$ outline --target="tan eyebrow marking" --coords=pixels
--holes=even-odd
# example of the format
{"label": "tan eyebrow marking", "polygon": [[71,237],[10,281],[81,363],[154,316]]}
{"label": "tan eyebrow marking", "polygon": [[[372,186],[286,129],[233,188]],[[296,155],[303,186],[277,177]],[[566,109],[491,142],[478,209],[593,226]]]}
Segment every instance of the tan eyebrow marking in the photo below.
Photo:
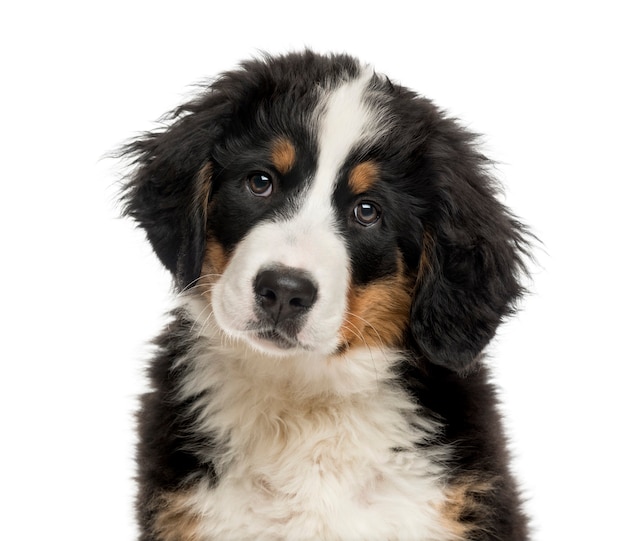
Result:
{"label": "tan eyebrow marking", "polygon": [[356,194],[367,192],[377,180],[379,171],[378,165],[372,161],[367,161],[358,164],[351,170],[348,179],[348,184],[351,190]]}
{"label": "tan eyebrow marking", "polygon": [[288,173],[294,165],[296,160],[296,150],[293,144],[286,137],[280,137],[274,141],[271,151],[271,160],[276,170],[282,174]]}

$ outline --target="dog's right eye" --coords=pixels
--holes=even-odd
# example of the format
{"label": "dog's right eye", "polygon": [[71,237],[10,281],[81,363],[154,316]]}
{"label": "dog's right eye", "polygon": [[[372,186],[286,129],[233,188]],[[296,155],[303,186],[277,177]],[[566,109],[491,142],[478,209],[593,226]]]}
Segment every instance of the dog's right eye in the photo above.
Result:
{"label": "dog's right eye", "polygon": [[273,191],[273,182],[271,177],[264,173],[256,172],[250,174],[247,179],[248,188],[252,194],[258,197],[269,197]]}
{"label": "dog's right eye", "polygon": [[381,216],[381,211],[377,204],[367,201],[362,201],[353,210],[355,220],[361,225],[365,227],[369,227],[375,225],[379,220]]}

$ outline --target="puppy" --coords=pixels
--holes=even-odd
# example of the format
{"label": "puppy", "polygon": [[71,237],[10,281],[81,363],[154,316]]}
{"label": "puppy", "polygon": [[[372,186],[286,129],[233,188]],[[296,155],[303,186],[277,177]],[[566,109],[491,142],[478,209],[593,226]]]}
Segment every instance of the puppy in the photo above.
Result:
{"label": "puppy", "polygon": [[494,390],[480,357],[502,320],[513,313],[521,294],[528,246],[526,230],[498,200],[488,161],[476,148],[475,138],[428,101],[347,55],[323,56],[307,52],[249,61],[215,79],[193,100],[174,111],[166,125],[131,142],[123,151],[133,164],[123,191],[124,211],[142,227],[162,264],[172,273],[179,295],[169,323],[158,338],[149,373],[151,388],[142,401],[139,417],[138,514],[142,541],[277,540],[430,540],[527,540],[527,523],[509,466]]}

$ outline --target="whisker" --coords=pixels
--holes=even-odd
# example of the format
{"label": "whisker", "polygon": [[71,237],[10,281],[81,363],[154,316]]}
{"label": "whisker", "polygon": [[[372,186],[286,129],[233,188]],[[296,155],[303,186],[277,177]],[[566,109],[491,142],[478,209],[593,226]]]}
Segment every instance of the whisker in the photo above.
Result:
{"label": "whisker", "polygon": [[[362,321],[366,326],[370,328],[375,332],[378,339],[378,343],[381,351],[384,351],[384,342],[380,334],[374,325],[365,319],[351,312],[347,312],[347,314]],[[364,334],[359,333],[363,341],[365,342]]]}
{"label": "whisker", "polygon": [[198,335],[201,335],[206,327],[207,321],[213,315],[210,304],[207,304],[197,316],[194,321],[191,328],[191,332],[193,332],[196,326],[205,313],[205,312],[209,311],[209,313],[202,323],[198,332]]}
{"label": "whisker", "polygon": [[[351,322],[346,319],[344,323],[345,325],[349,326],[349,327],[352,331],[363,343],[367,345],[366,340],[365,342],[365,337],[361,331],[355,324]],[[350,312],[346,312],[347,314],[356,317],[358,317]],[[346,345],[349,345],[349,341],[347,339],[346,341]]]}
{"label": "whisker", "polygon": [[[365,339],[364,335],[356,325],[346,320],[346,324],[353,328],[355,332],[361,339],[363,343],[367,348],[370,354],[370,359],[375,373],[377,386],[380,384],[380,380],[378,370],[375,359],[373,354],[372,349]],[[359,319],[360,319],[369,325],[367,321],[353,313],[347,312],[349,316],[350,315]],[[384,353],[384,348],[380,347],[380,351]],[[382,347],[382,341],[381,344]]]}
{"label": "whisker", "polygon": [[213,278],[218,278],[222,275],[218,273],[207,273],[201,275],[185,286],[176,296],[176,298],[179,298],[190,292],[199,286],[204,284],[200,284],[201,280]]}

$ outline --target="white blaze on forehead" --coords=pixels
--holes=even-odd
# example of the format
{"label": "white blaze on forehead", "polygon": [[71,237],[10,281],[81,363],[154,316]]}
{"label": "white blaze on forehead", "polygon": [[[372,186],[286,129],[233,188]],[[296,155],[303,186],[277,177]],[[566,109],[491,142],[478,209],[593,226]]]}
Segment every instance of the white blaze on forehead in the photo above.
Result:
{"label": "white blaze on forehead", "polygon": [[329,209],[338,173],[350,153],[357,144],[372,137],[377,123],[375,110],[364,101],[364,94],[373,75],[373,70],[366,67],[360,77],[346,82],[330,92],[320,105],[319,120],[318,145],[319,151],[317,170],[314,177],[310,198],[318,203],[324,203]]}

